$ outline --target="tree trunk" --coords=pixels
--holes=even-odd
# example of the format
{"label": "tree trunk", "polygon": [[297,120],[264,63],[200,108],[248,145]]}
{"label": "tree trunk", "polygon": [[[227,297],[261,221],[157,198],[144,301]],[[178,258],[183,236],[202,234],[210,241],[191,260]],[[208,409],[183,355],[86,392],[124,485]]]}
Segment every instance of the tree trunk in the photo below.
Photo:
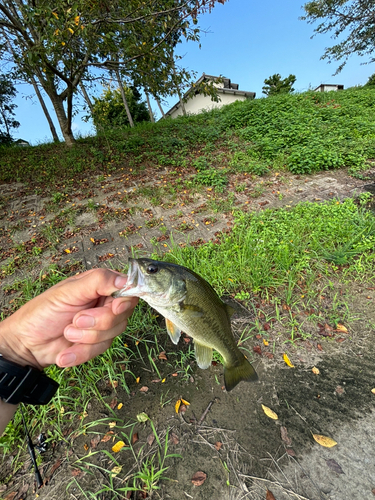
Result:
{"label": "tree trunk", "polygon": [[33,86],[36,94],[38,98],[45,115],[49,125],[52,135],[54,142],[59,142],[59,138],[57,134],[56,130],[50,115],[46,106],[43,98],[40,92],[37,84],[34,78],[32,76],[31,81]]}
{"label": "tree trunk", "polygon": [[87,104],[89,108],[92,115],[93,115],[94,110],[93,105],[90,99],[89,95],[88,95],[86,90],[85,87],[82,82],[80,82],[80,86],[82,91],[82,93]]}
{"label": "tree trunk", "polygon": [[49,92],[45,89],[49,96],[53,105],[63,136],[67,146],[71,147],[75,144],[75,140],[71,128],[71,123],[68,118],[65,111],[63,103],[63,99],[55,92]]}
{"label": "tree trunk", "polygon": [[149,113],[151,122],[154,123],[155,121],[151,106],[151,105],[148,93],[146,92],[145,92],[147,103]]}
{"label": "tree trunk", "polygon": [[154,96],[155,99],[158,105],[158,106],[163,118],[165,119],[165,114],[161,105],[159,98]]}
{"label": "tree trunk", "polygon": [[121,82],[120,74],[118,70],[116,70],[116,73],[117,79],[121,93],[122,98],[123,102],[126,112],[129,122],[130,126],[133,127],[134,127],[134,123],[131,115],[129,107],[127,102],[125,93],[122,81]]}

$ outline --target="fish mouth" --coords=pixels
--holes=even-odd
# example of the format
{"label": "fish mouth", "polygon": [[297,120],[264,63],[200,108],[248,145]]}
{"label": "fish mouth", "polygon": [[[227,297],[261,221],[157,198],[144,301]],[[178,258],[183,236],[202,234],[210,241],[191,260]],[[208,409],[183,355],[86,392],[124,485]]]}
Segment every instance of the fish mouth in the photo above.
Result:
{"label": "fish mouth", "polygon": [[139,265],[136,259],[130,258],[128,259],[129,267],[127,277],[127,282],[125,286],[120,290],[116,291],[111,295],[115,298],[129,296],[140,296],[143,294],[142,289],[145,283],[143,274],[140,269]]}

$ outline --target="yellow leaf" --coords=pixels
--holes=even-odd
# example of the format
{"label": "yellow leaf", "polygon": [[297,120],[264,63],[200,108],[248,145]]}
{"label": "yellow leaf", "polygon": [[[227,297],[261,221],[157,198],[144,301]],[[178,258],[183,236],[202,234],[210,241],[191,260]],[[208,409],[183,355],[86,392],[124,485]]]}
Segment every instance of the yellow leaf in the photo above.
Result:
{"label": "yellow leaf", "polygon": [[278,420],[278,415],[272,410],[268,407],[262,404],[262,408],[265,414],[270,418],[276,420]]}
{"label": "yellow leaf", "polygon": [[166,379],[167,378],[162,379],[161,383],[162,382],[163,383],[165,383]]}
{"label": "yellow leaf", "polygon": [[149,419],[148,415],[144,412],[141,413],[137,415],[137,420],[142,423],[146,422],[148,419],[149,421]]}
{"label": "yellow leaf", "polygon": [[317,375],[321,374],[320,373],[320,370],[316,367],[315,366],[312,368],[312,372]]}
{"label": "yellow leaf", "polygon": [[91,242],[95,243],[95,239],[91,237],[90,240]]}
{"label": "yellow leaf", "polygon": [[324,447],[330,448],[336,445],[338,443],[335,441],[331,438],[321,435],[316,434],[312,434],[315,441]]}
{"label": "yellow leaf", "polygon": [[181,399],[178,399],[175,405],[175,410],[177,414],[178,414],[181,403],[182,402]]}
{"label": "yellow leaf", "polygon": [[371,391],[374,395],[375,393],[375,389],[374,387]]}
{"label": "yellow leaf", "polygon": [[339,323],[338,322],[336,330],[343,333],[348,333],[348,332],[347,328],[343,325]]}
{"label": "yellow leaf", "polygon": [[74,34],[74,30],[72,28],[68,28],[68,31],[72,34]]}
{"label": "yellow leaf", "polygon": [[112,448],[112,450],[114,453],[118,453],[125,445],[126,444],[122,441],[118,441]]}
{"label": "yellow leaf", "polygon": [[72,252],[68,249],[64,249],[64,251],[68,254],[70,254]]}
{"label": "yellow leaf", "polygon": [[188,406],[191,404],[189,402],[181,398],[181,402],[185,405]]}
{"label": "yellow leaf", "polygon": [[111,473],[112,477],[114,477],[120,473],[122,469],[122,466],[116,466],[111,469]]}
{"label": "yellow leaf", "polygon": [[61,42],[62,46],[65,46],[65,42]]}
{"label": "yellow leaf", "polygon": [[263,339],[263,342],[266,347],[267,345],[268,347],[269,343],[267,340]]}
{"label": "yellow leaf", "polygon": [[52,12],[52,16],[53,14],[56,18],[57,20],[58,18],[58,14],[54,12]]}
{"label": "yellow leaf", "polygon": [[136,380],[137,385],[140,381],[140,377],[137,377]]}
{"label": "yellow leaf", "polygon": [[80,18],[80,16],[76,16],[74,19],[75,25],[77,25],[78,26]]}
{"label": "yellow leaf", "polygon": [[118,411],[119,410],[123,407],[123,403],[119,403],[117,407]]}
{"label": "yellow leaf", "polygon": [[116,426],[116,422],[110,422],[109,425],[110,428],[112,428]]}
{"label": "yellow leaf", "polygon": [[294,366],[291,362],[286,353],[283,354],[283,359],[284,361],[289,367],[294,368]]}

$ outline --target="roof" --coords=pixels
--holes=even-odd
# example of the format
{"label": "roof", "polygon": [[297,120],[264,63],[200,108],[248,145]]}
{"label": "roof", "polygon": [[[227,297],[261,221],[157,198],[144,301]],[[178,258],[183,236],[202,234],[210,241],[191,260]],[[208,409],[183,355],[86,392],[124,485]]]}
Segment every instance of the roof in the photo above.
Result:
{"label": "roof", "polygon": [[344,89],[344,85],[340,84],[330,84],[322,83],[317,87],[313,90],[316,91],[322,88],[323,87],[334,87],[341,90]]}
{"label": "roof", "polygon": [[[255,92],[245,91],[240,91],[238,88],[238,84],[231,83],[231,80],[227,78],[219,76],[208,75],[203,73],[201,77],[193,84],[190,87],[183,96],[183,99],[186,99],[190,93],[195,91],[197,86],[201,84],[205,80],[211,80],[213,81],[222,80],[226,86],[223,88],[220,87],[216,89],[218,93],[236,95],[247,97],[254,99],[256,94]],[[170,115],[181,106],[178,100],[177,103],[165,113],[166,117]]]}

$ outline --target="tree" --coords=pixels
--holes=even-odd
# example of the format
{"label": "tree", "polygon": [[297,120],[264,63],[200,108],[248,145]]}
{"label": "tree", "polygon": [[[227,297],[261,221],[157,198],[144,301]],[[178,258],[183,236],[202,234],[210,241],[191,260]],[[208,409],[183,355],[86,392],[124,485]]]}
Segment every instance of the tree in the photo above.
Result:
{"label": "tree", "polygon": [[342,61],[335,72],[335,76],[342,70],[350,56],[355,53],[361,56],[370,55],[369,62],[375,62],[375,56],[373,55],[375,48],[375,26],[374,22],[375,8],[373,0],[315,0],[306,3],[303,7],[307,15],[301,17],[302,20],[306,20],[309,24],[320,22],[314,30],[315,34],[333,33],[332,38],[337,39],[343,37],[340,42],[326,49],[321,59],[326,59],[330,62],[335,61]]}
{"label": "tree", "polygon": [[292,88],[296,80],[296,75],[291,74],[286,78],[282,79],[280,74],[275,74],[264,80],[265,86],[262,87],[262,92],[268,96],[271,96],[276,94],[285,93],[290,93],[294,91],[294,88]]}
{"label": "tree", "polygon": [[368,80],[364,86],[365,87],[375,87],[375,73],[371,75],[368,79]]}
{"label": "tree", "polygon": [[[112,89],[108,87],[99,98],[94,98],[92,117],[96,128],[105,129],[121,126],[130,126],[128,115],[124,107],[122,93],[120,88]],[[126,97],[126,101],[128,104],[130,114],[134,122],[137,123],[144,121],[150,121],[150,119],[146,104],[141,101],[141,95],[135,87],[128,87],[123,84],[123,91]]]}
{"label": "tree", "polygon": [[6,75],[0,75],[0,144],[10,144],[14,141],[11,135],[11,130],[19,127],[20,123],[14,119],[15,114],[14,109],[18,106],[10,101],[16,96],[16,90],[11,81]]}
{"label": "tree", "polygon": [[[216,2],[224,3],[226,0],[163,0],[147,2],[140,0],[118,0],[114,2],[107,0],[76,0],[72,2],[64,0],[56,0],[50,3],[43,0],[9,0],[0,3],[0,45],[9,42],[10,46],[6,48],[9,57],[25,76],[26,81],[33,75],[51,100],[57,116],[65,142],[69,145],[74,144],[74,137],[71,129],[74,99],[78,87],[82,79],[87,79],[92,68],[99,70],[126,70],[133,62],[148,56],[156,67],[158,49],[168,44],[169,37],[175,32],[182,33],[187,37],[198,29],[190,25],[195,23],[198,15],[213,8]],[[112,54],[116,54],[115,61]]]}

